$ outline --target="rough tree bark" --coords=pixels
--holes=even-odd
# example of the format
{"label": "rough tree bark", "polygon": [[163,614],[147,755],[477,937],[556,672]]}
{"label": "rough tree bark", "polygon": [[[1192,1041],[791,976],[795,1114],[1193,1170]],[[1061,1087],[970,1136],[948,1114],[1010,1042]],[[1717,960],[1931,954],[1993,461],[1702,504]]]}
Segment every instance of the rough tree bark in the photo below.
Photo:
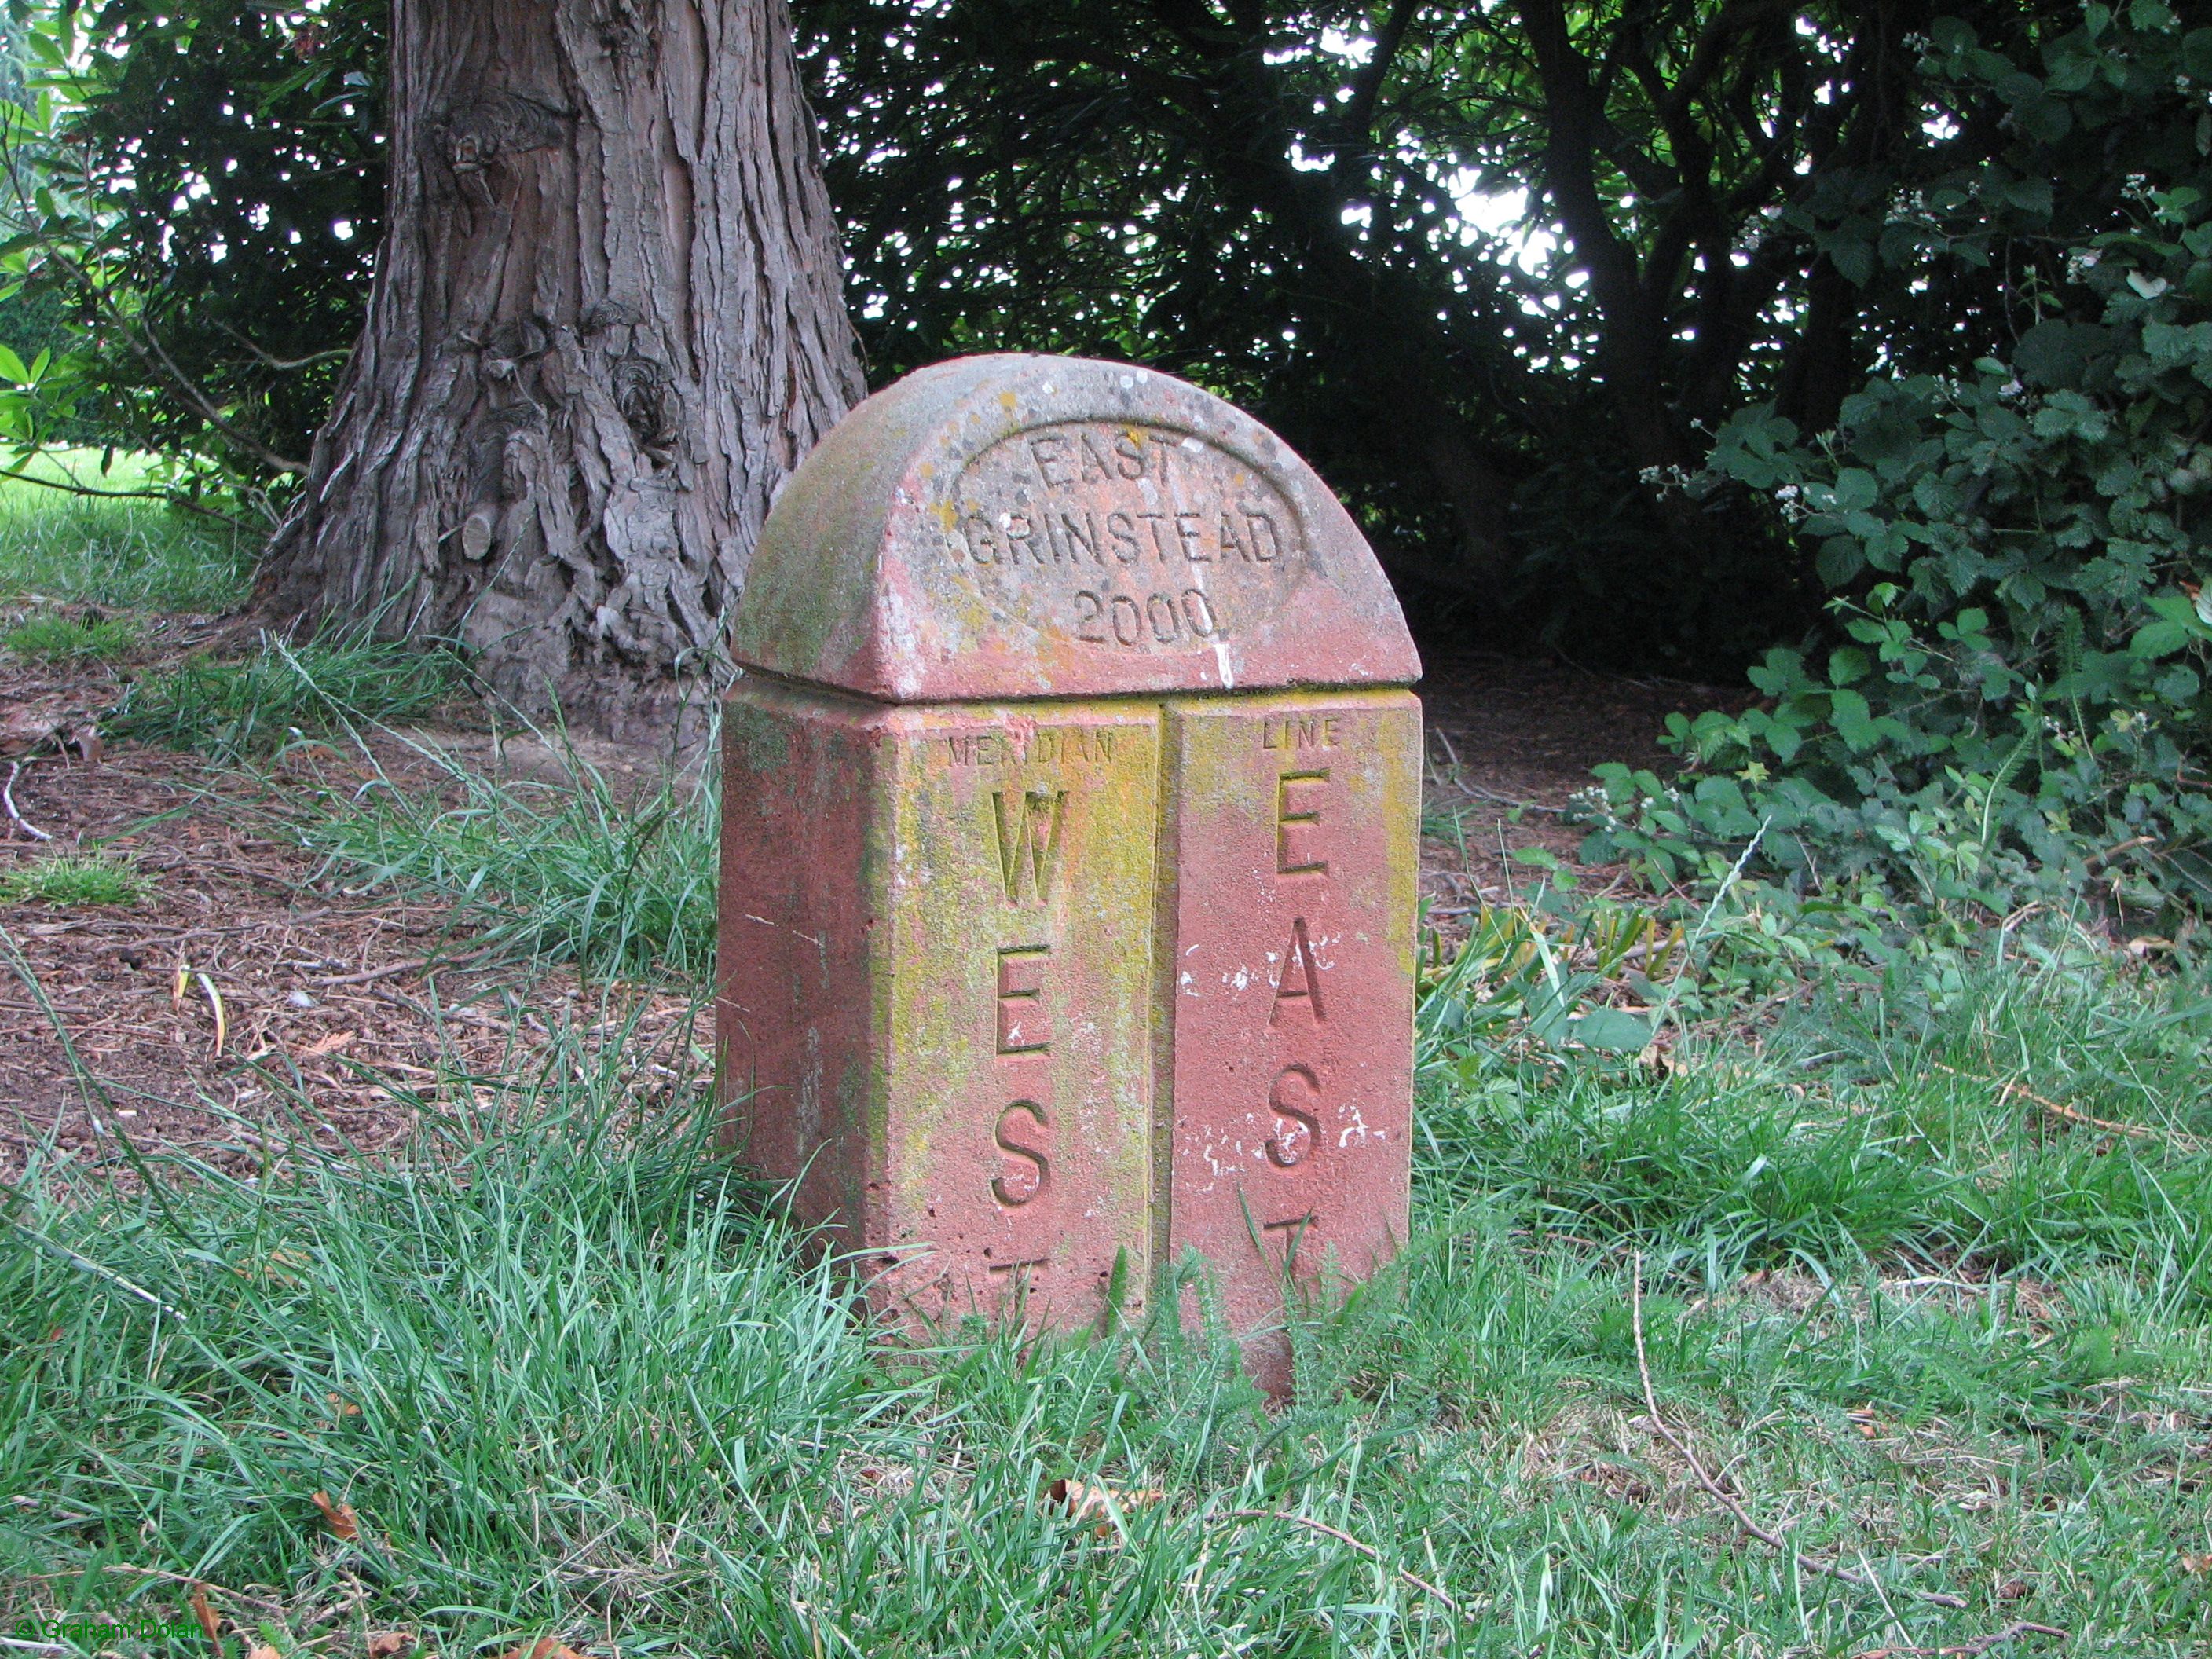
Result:
{"label": "rough tree bark", "polygon": [[775,487],[863,389],[813,122],[798,78],[785,0],[394,0],[389,213],[366,325],[295,512],[273,542],[259,589],[263,609],[281,617],[372,623],[386,636],[460,639],[491,684],[537,714],[557,704],[570,720],[628,739],[670,734],[675,708],[713,678],[724,625]]}

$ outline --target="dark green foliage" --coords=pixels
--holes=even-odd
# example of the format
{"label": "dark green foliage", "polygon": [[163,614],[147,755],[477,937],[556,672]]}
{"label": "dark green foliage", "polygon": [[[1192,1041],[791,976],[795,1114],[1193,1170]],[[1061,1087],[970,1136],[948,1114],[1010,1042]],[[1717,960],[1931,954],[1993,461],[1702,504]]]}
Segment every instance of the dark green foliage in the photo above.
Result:
{"label": "dark green foliage", "polygon": [[296,9],[228,3],[52,5],[11,0],[33,81],[52,96],[18,114],[9,143],[17,191],[5,207],[23,228],[7,261],[25,283],[19,301],[50,327],[57,314],[75,326],[33,410],[2,428],[8,437],[70,441],[94,431],[106,442],[201,459],[178,487],[200,489],[228,477],[268,484],[307,455],[358,327],[383,205],[380,110],[385,6],[358,0]]}
{"label": "dark green foliage", "polygon": [[[1314,458],[1416,592],[1458,594],[1455,628],[1522,643],[1536,629],[1583,655],[1706,668],[1743,661],[1814,614],[1820,588],[1807,562],[1738,494],[1687,499],[1664,483],[1698,465],[1729,410],[1762,395],[1803,431],[1822,430],[1877,360],[1954,373],[2018,327],[2057,258],[2042,175],[2016,172],[1963,230],[1946,192],[2004,151],[2019,124],[2004,82],[1928,72],[1908,37],[1933,23],[1902,9],[1823,3],[1784,10],[1670,0],[1624,12],[1546,0],[1514,7],[1200,5],[1193,0],[1091,0],[1043,9],[999,0],[801,0],[796,13],[853,262],[852,294],[877,383],[949,354],[1005,346],[1133,357],[1183,373],[1254,408]],[[38,283],[70,287],[69,263],[95,254],[125,313],[56,368],[46,422],[94,420],[137,441],[215,456],[264,482],[301,456],[356,325],[380,207],[381,5],[364,0],[301,9],[116,0],[64,10],[100,49],[78,59],[52,26],[33,43],[80,102],[33,147],[60,184],[26,258]],[[2074,25],[2071,6],[1961,3],[1979,35],[2020,58]],[[1526,201],[1531,241],[1462,217],[1462,200]],[[2114,228],[2115,200],[2054,184],[2081,228]]]}
{"label": "dark green foliage", "polygon": [[[1878,361],[1954,371],[1990,348],[2053,260],[2047,216],[1990,211],[1970,234],[1931,218],[1928,196],[1984,169],[2011,140],[2004,87],[1922,70],[1914,9],[1816,3],[1780,9],[1673,0],[1622,9],[1542,0],[1512,6],[1198,4],[1170,0],[1085,0],[1042,9],[995,1],[805,0],[798,10],[821,85],[833,198],[850,222],[856,308],[877,379],[953,352],[995,346],[1131,356],[1174,368],[1249,404],[1294,441],[1352,502],[1396,572],[1474,591],[1457,625],[1525,646],[1534,629],[1583,656],[1710,667],[1803,626],[1820,595],[1808,563],[1737,495],[1680,495],[1664,486],[1699,465],[1721,422],[1746,399],[1768,396],[1804,430],[1822,429]],[[1960,4],[1983,34],[2020,52],[2073,25],[2072,6]],[[1484,197],[1526,199],[1530,245],[1462,216]],[[2117,198],[2075,204],[2116,228]]]}
{"label": "dark green foliage", "polygon": [[1763,859],[1804,883],[1873,870],[1921,900],[2003,914],[2026,900],[2087,890],[2135,927],[2166,925],[2170,905],[2212,901],[2212,30],[2124,27],[2093,7],[2083,27],[2048,44],[2030,73],[1951,25],[1936,30],[1926,72],[1998,88],[2020,113],[2007,151],[1945,198],[1961,246],[1974,246],[1999,195],[2038,222],[2064,259],[2032,287],[2016,338],[1957,374],[1877,380],[1845,402],[1836,430],[1807,441],[1769,406],[1742,412],[1722,429],[1712,473],[1775,499],[1830,588],[1839,639],[1770,653],[1752,677],[1765,700],[1746,714],[1678,720],[1674,737],[1700,775],[1673,789],[1609,769],[1593,853],[1642,852],[1671,872],[1699,845],[1747,840],[1765,824]]}

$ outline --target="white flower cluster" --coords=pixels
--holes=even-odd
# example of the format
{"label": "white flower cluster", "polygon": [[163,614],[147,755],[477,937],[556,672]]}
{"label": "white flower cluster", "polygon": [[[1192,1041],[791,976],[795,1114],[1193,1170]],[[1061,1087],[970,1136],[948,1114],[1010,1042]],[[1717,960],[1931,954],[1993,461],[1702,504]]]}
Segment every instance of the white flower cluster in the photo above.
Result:
{"label": "white flower cluster", "polygon": [[1692,477],[1688,471],[1679,465],[1641,468],[1638,474],[1639,482],[1647,486],[1656,486],[1664,490],[1686,490]]}
{"label": "white flower cluster", "polygon": [[1609,797],[1603,787],[1594,785],[1573,792],[1567,799],[1565,815],[1569,822],[1590,825],[1607,834],[1625,828],[1625,822],[1612,811]]}

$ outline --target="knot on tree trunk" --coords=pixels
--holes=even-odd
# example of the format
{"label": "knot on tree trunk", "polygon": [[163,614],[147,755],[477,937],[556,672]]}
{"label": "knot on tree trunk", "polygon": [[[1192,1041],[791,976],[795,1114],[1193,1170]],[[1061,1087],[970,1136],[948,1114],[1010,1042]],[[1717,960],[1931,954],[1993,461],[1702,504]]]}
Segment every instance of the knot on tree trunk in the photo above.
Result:
{"label": "knot on tree trunk", "polygon": [[615,362],[611,380],[617,406],[641,449],[658,453],[672,444],[677,434],[678,406],[672,374],[662,363],[634,352]]}
{"label": "knot on tree trunk", "polygon": [[510,90],[492,90],[451,107],[429,128],[433,144],[456,175],[481,172],[499,157],[553,147],[566,141],[572,113]]}

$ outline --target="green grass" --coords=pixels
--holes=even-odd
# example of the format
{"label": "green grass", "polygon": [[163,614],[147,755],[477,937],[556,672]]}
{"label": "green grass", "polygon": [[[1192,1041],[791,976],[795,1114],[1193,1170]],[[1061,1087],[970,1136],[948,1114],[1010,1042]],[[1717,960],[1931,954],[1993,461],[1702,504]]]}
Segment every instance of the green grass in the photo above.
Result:
{"label": "green grass", "polygon": [[652,973],[702,981],[712,975],[716,923],[719,796],[711,770],[702,781],[667,768],[642,792],[629,792],[572,748],[561,749],[571,782],[553,784],[492,778],[434,750],[422,752],[442,773],[441,792],[380,778],[304,824],[303,840],[347,871],[349,881],[452,901],[491,938],[546,960],[578,963],[596,974]]}
{"label": "green grass", "polygon": [[240,659],[195,657],[134,682],[106,723],[112,735],[229,761],[266,755],[295,740],[352,733],[363,726],[419,719],[431,713],[453,692],[459,666],[450,655],[413,644],[343,637],[292,645],[264,636],[257,652]]}
{"label": "green grass", "polygon": [[[380,1166],[301,1145],[257,1181],[200,1170],[188,1204],[128,1196],[58,1168],[30,1181],[0,1265],[0,1489],[33,1500],[0,1512],[0,1612],[178,1603],[165,1571],[253,1594],[283,1653],[323,1632],[404,1627],[440,1653],[495,1652],[546,1632],[604,1651],[853,1655],[1835,1655],[1970,1643],[2027,1620],[2071,1635],[2016,1638],[2005,1654],[2201,1655],[2212,1640],[2212,1584],[2181,1561],[2212,1551],[2212,1168],[2201,1060],[2212,1029],[2203,989],[2032,958],[1987,968],[1939,1012],[1817,1007],[1761,1048],[1701,1040],[1663,1079],[1613,1060],[1449,1048],[1422,1079],[1415,1235],[1398,1264],[1339,1311],[1297,1327],[1298,1399],[1271,1412],[1207,1338],[1162,1328],[1030,1348],[969,1334],[920,1364],[872,1331],[849,1292],[709,1152],[685,1113],[641,1116],[610,1061],[562,1048],[530,1076],[480,1079],[477,1108],[410,1163]],[[1741,1537],[1644,1422],[1632,1294],[1640,1282],[1650,1376],[1665,1417],[1796,1552],[1871,1574],[1879,1589],[1838,1583]],[[1168,1496],[1094,1527],[1049,1501],[1060,1477]],[[2119,1135],[2057,1117],[2003,1086],[2028,1068],[2037,1095],[2154,1133]],[[357,1510],[363,1536],[342,1544],[317,1520],[319,1490]],[[308,1624],[353,1587],[364,1599],[332,1627]],[[1457,1599],[1457,1618],[1407,1573]]]}
{"label": "green grass", "polygon": [[129,617],[72,617],[49,615],[31,618],[0,634],[0,647],[28,660],[46,663],[112,662],[129,656],[143,644],[143,634],[136,620]]}
{"label": "green grass", "polygon": [[[0,1202],[0,1632],[28,1617],[183,1607],[187,1582],[281,1656],[360,1653],[368,1630],[404,1630],[449,1659],[557,1637],[599,1654],[853,1656],[1807,1656],[1966,1647],[2028,1621],[1996,1655],[2197,1656],[2211,1650],[2212,1354],[2212,991],[2036,943],[2030,924],[1945,988],[1833,987],[1755,1041],[1693,1028],[1660,1076],[1638,1058],[1516,1041],[1518,1016],[1424,1020],[1413,1237],[1391,1270],[1295,1326],[1296,1400],[1271,1407],[1215,1335],[1156,1322],[1109,1336],[1026,1345],[971,1328],[917,1355],[873,1324],[841,1266],[812,1257],[763,1194],[714,1156],[691,1048],[566,1040],[464,1079],[466,1111],[429,1099],[410,1155],[363,1158],[302,1102],[289,1131],[240,1124],[240,1158],[108,1182],[24,1134],[32,1172]],[[486,780],[454,763],[433,791],[381,781],[304,821],[309,842],[372,884],[434,896],[513,948],[607,972],[710,976],[715,796],[673,775],[634,794],[578,759],[571,787]],[[444,660],[391,647],[268,645],[245,662],[191,662],[134,686],[121,731],[228,759],[428,712],[451,684]],[[219,587],[185,538],[26,553],[0,485],[0,589],[92,605],[161,604]],[[131,867],[70,854],[14,866],[0,904],[118,902]],[[1787,1550],[1747,1540],[1646,1419],[1644,1364],[1663,1417]],[[1049,1496],[1060,1478],[1164,1499],[1078,1522]],[[319,1492],[358,1513],[362,1535],[341,1541],[319,1517]],[[1822,1577],[1805,1561],[1842,1561],[1872,1585]]]}
{"label": "green grass", "polygon": [[[201,612],[223,611],[243,600],[261,538],[255,533],[197,518],[155,501],[91,499],[64,494],[26,478],[0,480],[0,598],[34,597],[57,602]],[[121,456],[103,477],[98,451],[82,451],[67,454],[68,471],[94,488],[127,489],[143,485],[149,458]],[[61,470],[48,464],[41,469],[59,477]]]}
{"label": "green grass", "polygon": [[0,903],[40,902],[59,907],[130,907],[143,902],[152,891],[152,880],[128,860],[101,854],[51,853],[0,872]]}

